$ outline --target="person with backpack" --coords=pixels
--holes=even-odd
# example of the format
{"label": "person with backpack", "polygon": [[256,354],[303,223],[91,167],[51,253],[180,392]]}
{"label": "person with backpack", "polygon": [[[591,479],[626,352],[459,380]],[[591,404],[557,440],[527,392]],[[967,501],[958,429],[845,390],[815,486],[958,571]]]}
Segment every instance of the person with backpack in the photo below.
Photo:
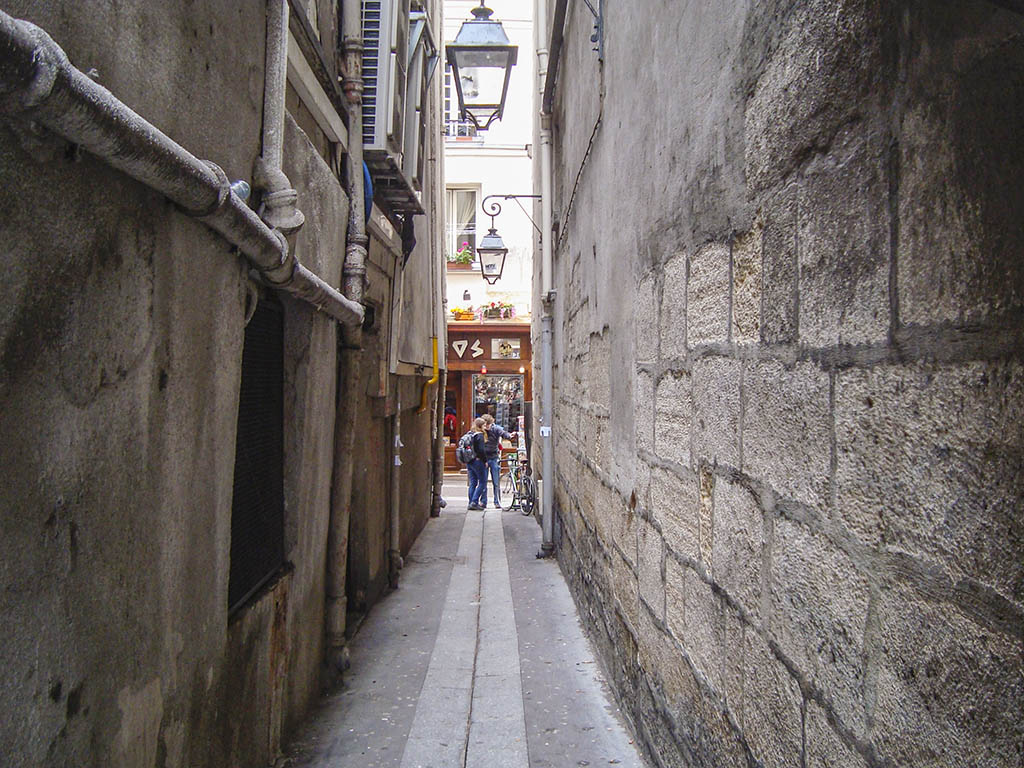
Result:
{"label": "person with backpack", "polygon": [[485,443],[485,459],[486,465],[485,470],[484,491],[482,495],[482,503],[485,508],[487,504],[486,483],[488,472],[493,483],[494,493],[494,508],[500,508],[499,484],[500,480],[500,439],[507,439],[511,440],[517,438],[517,433],[510,433],[494,421],[494,417],[489,413],[482,416],[485,423],[484,427]]}
{"label": "person with backpack", "polygon": [[460,439],[456,454],[457,458],[466,463],[469,482],[469,510],[481,510],[486,508],[486,499],[481,504],[481,496],[486,493],[486,476],[487,468],[486,464],[484,422],[483,418],[476,418],[470,431]]}

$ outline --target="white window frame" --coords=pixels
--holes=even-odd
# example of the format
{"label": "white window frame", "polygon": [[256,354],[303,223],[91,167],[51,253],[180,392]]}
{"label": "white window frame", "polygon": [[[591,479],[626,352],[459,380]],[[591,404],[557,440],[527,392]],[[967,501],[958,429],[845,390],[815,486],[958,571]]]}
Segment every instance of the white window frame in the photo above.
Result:
{"label": "white window frame", "polygon": [[460,240],[466,230],[455,220],[456,202],[457,193],[471,193],[473,197],[473,215],[472,230],[473,240],[470,245],[474,248],[473,261],[476,261],[475,249],[479,242],[480,228],[479,222],[480,216],[479,205],[481,190],[479,186],[450,185],[446,187],[445,193],[446,215],[446,258],[455,254],[460,246]]}

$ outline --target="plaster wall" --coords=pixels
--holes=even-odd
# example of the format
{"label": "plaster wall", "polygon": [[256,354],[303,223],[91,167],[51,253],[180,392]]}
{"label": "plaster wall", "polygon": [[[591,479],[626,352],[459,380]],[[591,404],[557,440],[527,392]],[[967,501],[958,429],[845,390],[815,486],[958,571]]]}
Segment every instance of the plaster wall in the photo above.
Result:
{"label": "plaster wall", "polygon": [[[228,244],[157,195],[58,141],[29,144],[7,124],[0,127],[0,220],[7,277],[0,294],[0,612],[3,625],[0,742],[4,765],[216,766],[265,764],[318,691],[322,639],[324,556],[333,447],[336,327],[285,296],[285,547],[291,568],[245,608],[229,618],[227,608],[233,463],[248,270]],[[13,2],[4,10],[45,27],[81,69],[97,68],[101,84],[198,156],[217,161],[231,178],[249,178],[259,148],[263,66],[263,3],[122,4],[98,7]],[[348,203],[338,182],[291,120],[286,129],[285,161],[307,222],[294,244],[303,262],[336,285],[340,275]]]}
{"label": "plaster wall", "polygon": [[[533,214],[532,199],[519,200],[529,216],[512,200],[498,200],[502,214],[494,222],[508,250],[501,279],[491,286],[481,277],[478,265],[470,272],[447,271],[449,308],[479,307],[495,300],[514,304],[518,316],[529,314],[531,306],[532,258],[535,231],[530,219]],[[469,188],[478,190],[477,223],[477,242],[487,233],[491,221],[480,205],[487,196],[493,194],[532,194],[532,167],[524,146],[514,149],[489,152],[482,148],[464,147],[453,142],[446,142],[445,184],[450,188]],[[463,297],[466,290],[470,291],[471,299],[467,301]]]}
{"label": "plaster wall", "polygon": [[1024,443],[1019,425],[1024,414],[1024,247],[1020,185],[1024,17],[986,2],[678,3],[606,3],[604,66],[590,49],[592,18],[583,4],[570,2],[555,107],[555,470],[556,529],[559,557],[642,745],[665,766],[1008,766],[1021,762],[1024,622]]}
{"label": "plaster wall", "polygon": [[[534,58],[532,8],[526,3],[502,0],[488,5],[494,12],[493,18],[500,21],[511,43],[518,46],[517,63],[512,70],[503,119],[474,137],[446,137],[444,144],[444,179],[446,187],[474,189],[478,192],[476,216],[477,242],[487,233],[491,221],[481,208],[484,199],[491,194],[533,194],[531,153],[533,140],[528,115],[532,114],[534,102],[532,64]],[[494,223],[509,251],[501,278],[493,285],[487,284],[480,275],[479,266],[472,272],[451,271],[447,273],[449,308],[476,307],[498,301],[515,304],[518,317],[528,316],[531,310],[532,257],[536,234],[529,217],[535,218],[532,199],[519,200],[527,215],[514,200],[497,200],[503,211]],[[478,4],[459,0],[445,0],[445,40],[453,41],[463,21],[472,17],[469,10]],[[453,112],[457,112],[457,101],[452,88]],[[471,300],[463,300],[465,290],[470,290]]]}

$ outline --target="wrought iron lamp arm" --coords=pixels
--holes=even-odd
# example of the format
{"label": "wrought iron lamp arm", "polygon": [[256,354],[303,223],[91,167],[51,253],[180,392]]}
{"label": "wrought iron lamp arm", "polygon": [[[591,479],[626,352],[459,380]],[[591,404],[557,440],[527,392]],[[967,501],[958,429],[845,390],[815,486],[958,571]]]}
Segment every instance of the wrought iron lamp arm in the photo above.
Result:
{"label": "wrought iron lamp arm", "polygon": [[496,199],[501,199],[506,200],[511,199],[515,200],[529,220],[538,234],[541,234],[541,230],[530,215],[518,200],[519,198],[540,199],[542,195],[522,194],[493,194],[485,197],[481,204],[482,209],[486,215],[490,216],[491,220],[491,229],[494,229],[494,219],[501,214],[502,209],[500,204]]}

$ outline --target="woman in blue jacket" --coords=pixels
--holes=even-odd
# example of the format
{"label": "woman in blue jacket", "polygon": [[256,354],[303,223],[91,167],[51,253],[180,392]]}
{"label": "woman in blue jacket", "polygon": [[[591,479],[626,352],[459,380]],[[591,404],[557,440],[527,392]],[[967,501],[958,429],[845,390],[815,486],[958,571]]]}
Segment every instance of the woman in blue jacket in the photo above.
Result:
{"label": "woman in blue jacket", "polygon": [[467,470],[469,478],[469,510],[481,510],[485,508],[480,499],[486,491],[487,471],[484,427],[486,422],[481,418],[476,418],[471,429],[473,434],[471,443],[474,457],[467,465]]}

